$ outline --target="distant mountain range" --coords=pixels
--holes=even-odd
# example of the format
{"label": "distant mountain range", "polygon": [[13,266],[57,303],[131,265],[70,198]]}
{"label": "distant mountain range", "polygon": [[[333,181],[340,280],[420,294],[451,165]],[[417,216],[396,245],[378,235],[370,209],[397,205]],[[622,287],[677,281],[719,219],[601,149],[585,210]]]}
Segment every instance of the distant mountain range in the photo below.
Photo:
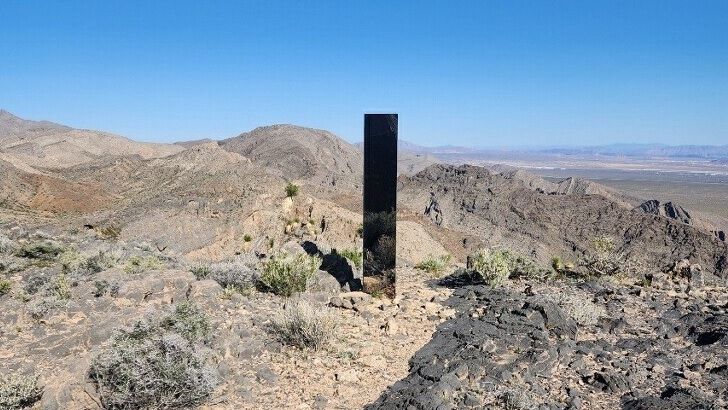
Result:
{"label": "distant mountain range", "polygon": [[715,162],[723,164],[728,163],[728,145],[681,145],[651,144],[614,144],[595,146],[565,146],[543,147],[507,148],[486,148],[454,146],[450,145],[431,147],[422,146],[406,141],[399,141],[399,150],[417,153],[425,153],[434,155],[441,154],[470,154],[504,152],[557,155],[621,156],[643,158],[685,158],[708,159],[716,160]]}

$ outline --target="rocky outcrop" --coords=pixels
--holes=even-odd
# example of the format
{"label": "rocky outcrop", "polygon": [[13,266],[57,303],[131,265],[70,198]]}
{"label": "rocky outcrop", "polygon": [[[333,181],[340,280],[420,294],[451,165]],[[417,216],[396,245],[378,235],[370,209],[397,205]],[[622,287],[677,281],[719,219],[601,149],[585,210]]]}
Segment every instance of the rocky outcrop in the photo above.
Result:
{"label": "rocky outcrop", "polygon": [[[368,409],[402,409],[485,408],[546,409],[612,408],[639,409],[686,409],[705,408],[726,403],[728,384],[725,374],[728,361],[728,325],[725,319],[727,305],[707,304],[703,297],[692,297],[676,305],[671,297],[661,292],[650,293],[650,297],[639,297],[640,290],[583,283],[579,291],[590,302],[580,304],[582,311],[558,303],[558,298],[550,297],[548,287],[541,287],[527,294],[511,289],[495,290],[485,286],[468,286],[458,289],[445,304],[457,310],[456,316],[439,327],[432,340],[411,358],[409,375],[384,392]],[[595,323],[575,322],[589,306],[604,306],[606,310]]]}
{"label": "rocky outcrop", "polygon": [[718,240],[725,241],[726,236],[724,231],[716,228],[709,222],[700,217],[697,217],[681,206],[669,201],[664,203],[654,199],[646,201],[635,209],[648,214],[658,215],[687,224],[713,233]]}
{"label": "rocky outcrop", "polygon": [[692,224],[692,218],[689,212],[682,207],[671,202],[662,203],[658,200],[649,200],[641,204],[638,208],[643,212],[650,214],[659,215],[688,224]]}

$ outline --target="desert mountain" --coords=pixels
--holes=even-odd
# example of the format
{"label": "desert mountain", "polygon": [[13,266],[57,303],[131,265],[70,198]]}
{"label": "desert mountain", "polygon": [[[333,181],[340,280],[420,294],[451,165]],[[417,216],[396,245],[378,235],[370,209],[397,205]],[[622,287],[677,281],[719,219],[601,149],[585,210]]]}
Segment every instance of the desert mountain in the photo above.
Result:
{"label": "desert mountain", "polygon": [[76,129],[45,121],[33,121],[22,119],[4,110],[0,114],[0,153],[34,167],[43,168],[63,168],[89,162],[99,158],[114,155],[139,155],[144,158],[153,158],[162,157],[182,151],[184,147],[168,144],[160,144],[136,142],[120,136],[99,131]]}
{"label": "desert mountain", "polygon": [[362,153],[353,146],[330,132],[291,125],[271,125],[273,126],[260,127],[233,138],[221,141],[220,144],[225,150],[238,153],[248,158],[254,163],[270,170],[283,178],[305,182],[311,185],[334,190],[354,191],[361,190],[363,166]]}
{"label": "desert mountain", "polygon": [[590,244],[597,236],[608,236],[614,238],[621,253],[650,267],[667,270],[679,260],[688,259],[721,276],[728,276],[728,246],[707,232],[665,217],[633,211],[601,195],[578,192],[562,194],[549,193],[528,184],[521,178],[511,178],[507,175],[495,174],[482,167],[435,165],[404,181],[398,199],[412,209],[421,212],[437,225],[469,235],[476,233],[491,246],[518,250],[546,264],[552,257],[575,258],[588,252]]}

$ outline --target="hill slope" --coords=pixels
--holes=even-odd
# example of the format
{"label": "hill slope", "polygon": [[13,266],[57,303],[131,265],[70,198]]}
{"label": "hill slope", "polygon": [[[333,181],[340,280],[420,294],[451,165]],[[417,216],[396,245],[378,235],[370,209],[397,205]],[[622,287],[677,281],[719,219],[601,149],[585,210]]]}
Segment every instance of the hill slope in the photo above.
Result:
{"label": "hill slope", "polygon": [[529,186],[520,179],[492,173],[482,167],[435,165],[410,178],[404,179],[398,198],[402,204],[431,219],[437,225],[466,234],[475,232],[493,246],[515,249],[548,264],[552,257],[576,258],[588,252],[593,238],[607,235],[615,240],[620,253],[649,267],[668,271],[678,260],[687,259],[720,276],[728,276],[728,245],[707,232],[671,219],[627,209],[618,203],[599,195],[581,193],[561,194],[549,193]]}
{"label": "hill slope", "polygon": [[120,136],[99,131],[76,129],[45,121],[32,121],[23,119],[3,110],[0,114],[0,152],[12,157],[34,167],[55,169],[68,167],[89,162],[102,157],[121,155],[139,155],[144,158],[154,158],[167,156],[182,151],[185,147],[169,144],[157,144],[136,142]]}
{"label": "hill slope", "polygon": [[363,166],[362,154],[353,146],[330,132],[291,125],[274,125],[258,128],[233,138],[221,141],[220,144],[225,150],[238,153],[250,159],[253,163],[266,167],[278,175],[287,179],[300,181],[334,190],[352,191],[361,189]]}

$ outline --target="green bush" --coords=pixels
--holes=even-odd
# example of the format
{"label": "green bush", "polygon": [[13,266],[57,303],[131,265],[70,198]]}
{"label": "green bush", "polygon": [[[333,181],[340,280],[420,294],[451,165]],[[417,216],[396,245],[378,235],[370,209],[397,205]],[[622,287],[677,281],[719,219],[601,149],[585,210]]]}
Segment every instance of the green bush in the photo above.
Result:
{"label": "green bush", "polygon": [[4,296],[6,294],[10,292],[12,285],[10,281],[5,279],[0,279],[0,296]]}
{"label": "green bush", "polygon": [[613,276],[623,272],[627,264],[626,260],[616,253],[616,245],[613,239],[605,236],[600,236],[591,240],[591,248],[581,261],[580,265],[584,267],[588,275],[597,276]]}
{"label": "green bush", "polygon": [[55,277],[52,286],[51,290],[53,295],[59,300],[66,300],[70,299],[71,295],[71,286],[67,276],[64,272]]}
{"label": "green bush", "polygon": [[87,261],[87,259],[80,254],[77,250],[73,249],[68,249],[59,255],[58,260],[61,264],[62,269],[64,273],[75,273],[85,268]]}
{"label": "green bush", "polygon": [[434,275],[438,275],[442,273],[447,268],[449,264],[451,259],[451,255],[446,255],[434,256],[430,255],[414,267]]}
{"label": "green bush", "polygon": [[199,264],[194,266],[190,268],[190,272],[194,275],[197,280],[202,280],[207,279],[210,275],[211,269],[210,271],[210,266],[202,264]]}
{"label": "green bush", "polygon": [[211,329],[208,320],[202,311],[195,305],[191,303],[182,303],[177,305],[172,315],[165,317],[161,322],[161,327],[166,330],[180,334],[188,340],[194,341],[205,340],[209,338]]}
{"label": "green bush", "polygon": [[90,273],[98,273],[112,268],[118,264],[120,258],[116,255],[110,252],[100,251],[98,253],[88,258],[85,263],[84,268]]}
{"label": "green bush", "polygon": [[156,270],[161,269],[165,266],[158,257],[154,256],[150,256],[142,257],[134,256],[128,260],[124,268],[124,272],[131,274],[140,274],[152,270]]}
{"label": "green bush", "polygon": [[298,253],[300,254],[283,254],[272,257],[265,265],[260,281],[265,288],[278,295],[289,297],[295,293],[305,291],[308,282],[315,274],[321,264],[321,259],[317,257]]}
{"label": "green bush", "polygon": [[549,275],[549,270],[541,267],[532,260],[514,252],[506,250],[480,250],[471,256],[471,269],[478,273],[484,281],[492,286],[499,286],[508,278],[542,279]]}
{"label": "green bush", "polygon": [[162,317],[150,318],[137,322],[132,328],[120,331],[112,340],[111,346],[103,351],[93,359],[89,371],[90,380],[96,385],[103,407],[113,409],[160,409],[196,407],[204,402],[213,391],[217,383],[216,371],[209,363],[203,346],[208,342],[210,326],[204,314],[192,305],[178,305],[172,313]]}
{"label": "green bush", "polygon": [[12,410],[30,407],[41,398],[43,392],[42,388],[38,386],[38,376],[7,375],[7,376],[0,375],[0,409]]}
{"label": "green bush", "polygon": [[248,234],[245,234],[243,237],[244,242],[251,242],[252,240],[252,236]]}
{"label": "green bush", "polygon": [[30,259],[36,259],[49,260],[54,259],[60,255],[65,249],[60,245],[50,241],[41,241],[39,242],[35,242],[21,246],[16,252],[17,256]]}
{"label": "green bush", "polygon": [[292,198],[298,195],[299,191],[299,186],[296,185],[290,182],[286,185],[285,190],[286,195],[288,198]]}
{"label": "green bush", "polygon": [[301,348],[309,348],[318,349],[324,346],[333,338],[336,325],[333,315],[329,312],[328,308],[318,308],[304,300],[296,300],[286,304],[283,311],[273,318],[272,324],[271,328],[280,341],[287,344]]}
{"label": "green bush", "polygon": [[498,251],[482,250],[475,253],[471,258],[472,268],[480,277],[484,282],[493,287],[501,286],[509,276],[511,272],[509,254],[505,251]]}
{"label": "green bush", "polygon": [[335,253],[347,259],[358,268],[361,269],[363,264],[363,253],[361,249],[355,248],[351,248],[349,249],[335,250]]}

